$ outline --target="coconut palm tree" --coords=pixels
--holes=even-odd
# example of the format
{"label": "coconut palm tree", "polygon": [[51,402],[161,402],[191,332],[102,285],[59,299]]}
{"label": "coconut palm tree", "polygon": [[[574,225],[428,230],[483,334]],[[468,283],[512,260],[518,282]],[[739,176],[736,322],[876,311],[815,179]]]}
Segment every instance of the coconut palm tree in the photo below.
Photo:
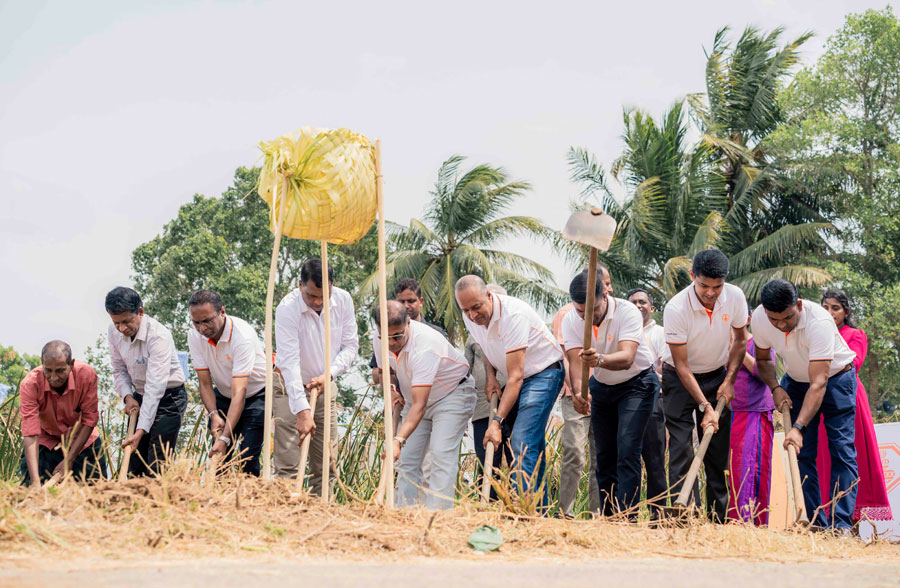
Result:
{"label": "coconut palm tree", "polygon": [[[486,281],[501,284],[512,295],[528,301],[547,312],[554,312],[563,301],[564,293],[555,287],[550,270],[524,255],[497,249],[506,238],[526,236],[555,247],[559,233],[550,229],[537,219],[523,216],[503,216],[512,204],[530,189],[529,183],[510,180],[503,169],[484,164],[478,165],[463,173],[458,170],[465,158],[457,155],[450,158],[441,165],[424,220],[411,219],[409,226],[390,224],[391,237],[386,276],[388,284],[409,276],[419,281],[425,300],[424,311],[428,319],[444,326],[455,344],[465,339],[462,317],[455,300],[454,285],[458,278],[469,273],[479,275]],[[373,273],[360,287],[360,299],[365,300],[375,295],[378,275]]]}

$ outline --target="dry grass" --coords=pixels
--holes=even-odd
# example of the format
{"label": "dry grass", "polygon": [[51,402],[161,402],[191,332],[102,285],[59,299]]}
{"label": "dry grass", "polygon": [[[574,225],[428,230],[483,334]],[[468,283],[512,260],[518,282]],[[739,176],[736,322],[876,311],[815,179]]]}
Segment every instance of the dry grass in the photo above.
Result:
{"label": "dry grass", "polygon": [[54,561],[87,557],[121,558],[152,554],[155,560],[190,557],[275,557],[304,555],[362,559],[396,560],[412,556],[476,558],[465,542],[473,529],[487,523],[501,528],[505,540],[498,556],[506,559],[628,557],[738,558],[744,561],[797,561],[818,559],[899,563],[900,548],[881,540],[868,545],[855,540],[841,540],[817,534],[772,531],[735,524],[720,527],[698,520],[683,528],[654,529],[648,526],[604,521],[567,521],[517,516],[468,502],[451,511],[387,510],[369,503],[355,502],[345,505],[323,505],[317,498],[292,493],[293,481],[276,480],[269,483],[228,473],[212,481],[187,460],[181,460],[158,479],[135,479],[122,483],[107,481],[89,487],[66,480],[57,487],[38,489],[13,486],[0,487],[0,560],[25,562],[52,553]]}

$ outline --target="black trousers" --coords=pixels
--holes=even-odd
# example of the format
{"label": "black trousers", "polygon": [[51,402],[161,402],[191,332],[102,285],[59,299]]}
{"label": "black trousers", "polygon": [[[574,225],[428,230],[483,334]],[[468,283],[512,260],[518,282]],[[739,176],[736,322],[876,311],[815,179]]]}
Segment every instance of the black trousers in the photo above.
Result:
{"label": "black trousers", "polygon": [[669,486],[665,463],[666,441],[666,424],[665,420],[662,395],[660,395],[653,407],[644,435],[641,456],[643,460],[646,476],[647,498],[650,503],[650,514],[652,520],[659,517],[662,509],[666,506],[666,498]]}
{"label": "black trousers", "polygon": [[[158,473],[164,462],[167,454],[174,454],[176,449],[178,436],[183,420],[187,404],[187,393],[184,386],[180,385],[166,390],[158,405],[156,416],[150,430],[141,438],[136,451],[131,457],[128,467],[129,474],[136,476],[146,476]],[[142,394],[134,393],[133,398],[141,405],[143,400]]]}
{"label": "black trousers", "polygon": [[[672,492],[676,494],[680,491],[694,456],[693,431],[697,431],[698,437],[702,439],[703,433],[700,426],[703,415],[698,405],[685,389],[673,366],[663,365],[663,383],[665,422],[669,435],[669,475],[672,482]],[[706,478],[706,495],[710,518],[716,522],[725,523],[728,504],[728,492],[726,476],[730,442],[731,410],[726,406],[720,415],[718,432],[713,436],[703,461]],[[718,388],[724,380],[727,372],[724,366],[712,372],[694,375],[706,399],[715,405]],[[699,505],[699,483],[695,482],[692,492],[693,500]]]}
{"label": "black trousers", "polygon": [[[105,456],[101,440],[99,436],[92,445],[84,447],[73,463],[71,471],[75,478],[81,481],[105,479],[107,468]],[[43,483],[50,479],[55,468],[63,461],[64,457],[62,449],[51,450],[39,444],[38,465],[40,483]],[[20,470],[24,478],[23,483],[27,486],[32,485],[23,449],[20,464]]]}
{"label": "black trousers", "polygon": [[[502,459],[505,454],[508,465],[512,464],[514,459],[509,441],[518,411],[518,399],[501,425],[502,444],[500,450],[494,452],[492,470],[496,479],[496,471],[502,466]],[[476,480],[476,488],[481,489],[483,472],[486,456],[486,450],[483,444],[484,436],[490,424],[490,416],[472,421],[473,429],[473,442],[479,465]],[[496,493],[492,486],[491,491],[491,500],[496,499]]]}
{"label": "black trousers", "polygon": [[605,517],[631,509],[639,498],[641,485],[641,457],[643,436],[659,391],[659,381],[652,369],[648,368],[627,381],[613,385],[603,384],[591,377],[589,383],[592,400],[591,405],[591,418],[596,446],[595,471],[601,503],[601,512]]}
{"label": "black trousers", "polygon": [[[264,389],[251,396],[246,397],[243,411],[235,426],[231,437],[232,441],[225,456],[226,460],[236,455],[240,455],[241,467],[243,472],[259,478],[261,470],[260,458],[264,437],[265,409],[265,393]],[[214,389],[215,393],[217,412],[225,419],[232,400],[220,394],[218,389]],[[236,451],[238,444],[241,448]]]}

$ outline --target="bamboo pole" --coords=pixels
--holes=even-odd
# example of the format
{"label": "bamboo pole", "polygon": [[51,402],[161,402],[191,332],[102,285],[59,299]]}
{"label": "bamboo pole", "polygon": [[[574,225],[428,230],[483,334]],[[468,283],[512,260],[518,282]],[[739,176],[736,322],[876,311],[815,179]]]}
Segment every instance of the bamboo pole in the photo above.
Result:
{"label": "bamboo pole", "polygon": [[[301,447],[300,460],[299,464],[296,484],[297,488],[297,492],[302,492],[305,480],[305,475],[309,452],[312,434],[308,434],[304,439]],[[313,388],[310,398],[310,415],[315,419],[315,414],[318,392]]]}
{"label": "bamboo pole", "polygon": [[[119,478],[120,483],[126,481],[131,457],[134,448],[129,444],[125,449],[120,467]],[[132,411],[129,415],[129,420],[126,438],[130,437],[135,433],[137,418],[137,411]]]}
{"label": "bamboo pole", "polygon": [[389,353],[387,334],[388,330],[387,308],[386,257],[383,182],[381,162],[381,140],[375,140],[376,193],[378,216],[378,258],[381,358],[384,407],[385,455],[383,467],[386,472],[385,477],[385,507],[389,509],[394,508],[394,494],[393,471],[394,458]]}
{"label": "bamboo pole", "polygon": [[[273,403],[273,367],[272,363],[273,351],[272,333],[273,329],[272,317],[275,281],[285,211],[288,191],[288,178],[284,175],[282,183],[282,191],[271,258],[266,300],[265,328],[264,326],[265,346],[266,381],[265,395],[264,434],[262,452],[262,474],[263,480],[272,480],[271,464],[272,409]],[[273,189],[273,209],[277,200],[277,183]]]}
{"label": "bamboo pole", "polygon": [[[715,427],[712,425],[708,425],[705,430],[699,447],[695,455],[687,475],[675,503],[676,506],[686,507],[704,457],[712,438],[715,433]],[[725,406],[725,397],[720,397],[715,408],[716,411],[720,416]]]}
{"label": "bamboo pole", "polygon": [[331,401],[332,397],[331,378],[331,337],[330,314],[330,286],[328,275],[327,242],[323,240],[321,244],[323,312],[325,330],[324,353],[325,364],[323,377],[324,415],[323,425],[322,488],[321,498],[323,502],[329,502],[331,465],[330,460],[331,438]]}

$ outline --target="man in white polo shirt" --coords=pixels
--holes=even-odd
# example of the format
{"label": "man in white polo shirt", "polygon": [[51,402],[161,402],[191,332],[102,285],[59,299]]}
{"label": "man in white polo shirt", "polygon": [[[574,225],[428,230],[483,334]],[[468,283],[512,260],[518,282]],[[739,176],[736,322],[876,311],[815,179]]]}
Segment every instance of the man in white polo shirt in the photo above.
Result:
{"label": "man in white polo shirt", "polygon": [[134,434],[125,439],[122,447],[131,446],[134,453],[130,458],[128,470],[131,475],[149,475],[157,472],[168,454],[174,454],[187,403],[187,393],[184,386],[185,377],[180,364],[172,335],[168,329],[156,320],[145,314],[139,294],[131,288],[117,287],[107,293],[105,307],[111,319],[107,334],[115,389],[123,401],[126,414],[139,413]]}
{"label": "man in white polo shirt", "polygon": [[[651,506],[650,512],[651,518],[655,520],[661,516],[666,505],[666,497],[669,487],[665,464],[666,440],[666,431],[662,395],[660,394],[654,404],[650,419],[645,430],[641,455],[646,472],[647,484],[647,496]],[[664,328],[653,320],[652,314],[655,310],[652,295],[646,290],[638,288],[630,291],[626,294],[626,299],[637,307],[641,314],[643,322],[643,342],[649,349],[653,358],[653,368],[659,378],[662,373],[662,359],[666,349]]]}
{"label": "man in white polo shirt", "polygon": [[[725,282],[729,268],[728,258],[716,248],[698,252],[693,258],[691,274],[693,282],[669,301],[664,309],[664,328],[668,349],[664,357],[662,387],[666,426],[669,433],[669,474],[673,493],[678,493],[694,458],[693,429],[701,438],[707,426],[712,425],[716,430],[704,458],[707,502],[710,517],[717,522],[725,523],[728,504],[727,470],[730,439],[731,412],[728,406],[734,396],[734,383],[746,350],[746,327],[749,315],[745,296],[741,289]],[[720,416],[714,406],[720,396],[726,398],[726,407]],[[692,495],[699,505],[699,489],[695,483]]]}
{"label": "man in white polo shirt", "polygon": [[263,345],[254,329],[245,320],[227,315],[220,296],[211,290],[201,290],[194,293],[189,302],[189,310],[194,329],[188,333],[188,342],[192,364],[198,376],[200,396],[209,416],[209,429],[215,440],[209,455],[226,458],[234,452],[238,439],[241,447],[239,454],[244,473],[260,476],[260,456],[264,439],[266,365]]}
{"label": "man in white polo shirt", "polygon": [[[569,375],[575,408],[579,413],[591,416],[596,448],[595,469],[601,504],[600,514],[607,516],[631,509],[641,493],[641,451],[644,432],[658,393],[659,380],[652,368],[653,359],[649,348],[643,344],[643,321],[640,313],[634,305],[624,300],[609,296],[601,282],[595,283],[595,302],[591,314],[593,332],[591,349],[583,350],[588,274],[585,269],[570,282],[569,293],[575,309],[563,318],[562,331],[569,364]],[[581,397],[582,361],[594,369],[589,381],[590,391],[587,401]],[[633,518],[638,513],[629,513]]]}
{"label": "man in white polo shirt", "polygon": [[[857,489],[854,483],[858,477],[857,456],[854,442],[857,380],[853,362],[855,355],[840,334],[830,313],[821,306],[808,300],[799,299],[796,287],[790,282],[778,279],[768,282],[761,291],[761,306],[754,311],[751,322],[756,348],[756,358],[759,376],[772,391],[776,410],[787,400],[791,409],[792,429],[786,433],[784,446],[793,445],[799,452],[798,459],[806,510],[812,516],[822,503],[816,463],[820,416],[823,415],[831,458],[830,495],[844,494],[830,508],[830,517],[820,510],[812,524],[821,527],[831,527],[847,532],[852,528]],[[770,353],[770,348],[782,358],[786,372],[779,385]]]}
{"label": "man in white polo shirt", "polygon": [[[324,428],[326,409],[324,401],[325,335],[321,259],[314,258],[306,261],[301,268],[300,285],[283,298],[277,307],[275,319],[276,363],[284,379],[286,395],[280,394],[274,398],[275,442],[274,458],[275,474],[281,477],[295,477],[299,466],[299,446],[306,434],[313,434],[310,445],[309,462],[311,476],[309,488],[312,493],[320,495],[322,488],[322,460],[324,441],[322,434],[315,435],[315,430]],[[333,285],[335,275],[330,265],[328,269],[330,299],[329,299],[331,335],[331,374],[333,380],[347,371],[357,357],[359,345],[354,305],[349,292]],[[332,444],[337,439],[336,386],[333,381],[327,384],[332,388],[330,415],[330,435]],[[309,398],[314,390],[319,396],[315,406],[314,425],[310,428],[309,414],[310,410]],[[330,472],[329,483],[333,483],[334,472]]]}
{"label": "man in white polo shirt", "polygon": [[[506,377],[507,381],[501,395],[496,415],[488,427],[483,444],[492,443],[497,451],[501,442],[503,420],[518,402],[518,412],[510,439],[516,467],[515,479],[520,480],[519,491],[528,491],[532,482],[542,488],[545,467],[546,427],[549,416],[564,381],[563,356],[560,346],[536,312],[524,302],[513,297],[488,292],[485,282],[479,276],[467,275],[459,279],[455,286],[455,295],[469,333],[481,347],[488,372],[492,369]],[[488,395],[497,392],[499,387],[492,381],[486,385]],[[546,503],[545,494],[541,499]]]}
{"label": "man in white polo shirt", "polygon": [[[388,329],[388,344],[391,352],[390,365],[397,377],[400,392],[404,399],[403,420],[394,438],[394,459],[398,460],[397,501],[398,506],[422,505],[431,509],[449,509],[453,506],[459,461],[459,446],[475,407],[475,389],[466,358],[438,332],[423,323],[409,319],[406,307],[400,301],[387,301]],[[430,451],[431,462],[427,481],[423,472],[423,462],[426,451]],[[381,308],[375,307],[373,314],[375,324],[379,322]],[[381,348],[380,337],[375,334],[373,346],[376,350]],[[382,368],[380,354],[376,354],[377,365]]]}

